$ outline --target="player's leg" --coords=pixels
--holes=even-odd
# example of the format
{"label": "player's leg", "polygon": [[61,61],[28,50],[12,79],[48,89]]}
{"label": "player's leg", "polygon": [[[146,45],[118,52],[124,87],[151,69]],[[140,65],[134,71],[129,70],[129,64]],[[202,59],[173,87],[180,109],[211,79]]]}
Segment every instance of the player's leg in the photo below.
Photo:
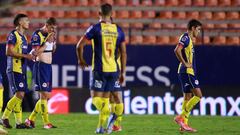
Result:
{"label": "player's leg", "polygon": [[[31,113],[29,117],[25,120],[25,124],[30,127],[35,128],[35,121],[37,116],[40,112],[41,111],[40,108],[41,110],[40,106],[41,108],[40,104],[41,106],[40,97],[39,99],[35,105],[34,109]],[[40,78],[41,80],[40,73],[40,67],[39,69],[40,64],[39,62],[35,62],[33,68],[33,74],[34,86],[34,90],[39,91],[40,91],[41,87],[41,85]],[[38,93],[39,95],[41,94],[39,93]]]}
{"label": "player's leg", "polygon": [[97,128],[95,132],[96,133],[104,133],[103,122],[104,124],[104,113],[102,112],[103,110],[104,105],[104,101],[102,97],[103,97],[103,92],[92,90],[91,89],[92,95],[92,102],[93,104],[99,112],[99,116],[98,121]]}
{"label": "player's leg", "polygon": [[[192,93],[183,93],[183,98],[182,109],[182,113],[186,108],[186,106],[188,102],[192,97]],[[184,118],[184,123],[187,124],[188,124],[188,118],[190,113],[188,113]]]}
{"label": "player's leg", "polygon": [[41,91],[40,94],[40,110],[42,117],[44,125],[45,130],[46,129],[55,128],[57,127],[53,125],[52,124],[49,120],[49,116],[48,111],[47,101],[50,97],[50,92],[45,92]]}
{"label": "player's leg", "polygon": [[122,120],[122,116],[124,108],[122,96],[122,92],[120,91],[117,91],[113,92],[113,94],[114,100],[116,105],[115,106],[115,112],[116,116],[117,116],[113,126],[113,131],[120,131],[122,130],[121,125]]}
{"label": "player's leg", "polygon": [[[0,112],[2,112],[3,100],[3,93],[4,89],[2,83],[2,77],[0,73]],[[2,125],[0,125],[0,134],[6,134],[9,133],[5,130],[4,130]]]}
{"label": "player's leg", "polygon": [[9,117],[12,111],[16,112],[18,113],[15,113],[16,122],[17,126],[16,124],[17,129],[19,124],[20,126],[18,127],[23,127],[22,120],[22,113],[21,108],[22,100],[24,96],[25,92],[24,93],[26,86],[26,81],[22,74],[16,73],[10,72],[12,73],[8,73],[8,77],[10,88],[15,94],[14,95],[8,102],[6,107],[3,113],[2,119],[3,123],[3,126],[7,128],[12,128],[12,127],[9,123]]}

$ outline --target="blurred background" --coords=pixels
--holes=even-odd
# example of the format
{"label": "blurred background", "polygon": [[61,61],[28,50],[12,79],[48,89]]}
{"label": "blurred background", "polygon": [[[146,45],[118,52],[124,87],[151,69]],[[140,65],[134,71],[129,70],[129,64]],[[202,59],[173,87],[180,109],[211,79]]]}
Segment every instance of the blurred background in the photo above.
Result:
{"label": "blurred background", "polygon": [[[200,37],[195,41],[197,62],[198,76],[204,97],[199,105],[193,112],[194,115],[220,115],[225,116],[240,115],[240,70],[240,0],[7,0],[9,1],[0,0],[0,46],[1,52],[0,56],[1,72],[4,78],[5,94],[5,104],[11,94],[8,90],[8,84],[5,73],[6,67],[5,44],[8,33],[14,28],[12,22],[14,16],[18,13],[24,13],[28,15],[31,21],[30,28],[27,34],[29,42],[33,31],[42,27],[47,17],[56,17],[58,21],[58,51],[54,54],[53,75],[53,86],[54,86],[52,98],[49,103],[49,109],[51,113],[85,112],[91,114],[97,113],[92,106],[88,88],[89,78],[91,74],[90,67],[87,71],[83,71],[78,67],[75,52],[75,46],[80,38],[90,25],[98,22],[98,6],[103,3],[109,3],[113,5],[113,20],[123,28],[126,38],[128,55],[126,81],[123,88],[124,92],[125,114],[167,114],[171,115],[179,113],[182,97],[177,76],[177,69],[178,63],[173,51],[178,41],[179,36],[186,31],[187,22],[191,19],[199,19],[203,24],[203,28]],[[24,110],[29,112],[32,108],[31,101],[37,100],[37,93],[31,92],[29,100],[24,101]],[[85,55],[90,65],[91,53],[91,46],[87,46]],[[29,62],[30,71],[33,63]]]}

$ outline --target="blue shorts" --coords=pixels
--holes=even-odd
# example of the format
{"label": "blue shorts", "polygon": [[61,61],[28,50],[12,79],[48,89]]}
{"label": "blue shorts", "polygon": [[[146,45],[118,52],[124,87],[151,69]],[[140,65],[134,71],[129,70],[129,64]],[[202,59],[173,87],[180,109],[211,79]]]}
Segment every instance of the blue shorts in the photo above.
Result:
{"label": "blue shorts", "polygon": [[191,90],[195,88],[200,88],[199,82],[196,76],[194,76],[189,74],[183,73],[182,73],[178,74],[178,75],[181,85],[183,93],[191,93]]}
{"label": "blue shorts", "polygon": [[20,91],[23,92],[28,92],[27,80],[26,75],[26,74],[19,73],[15,72],[7,72],[7,75],[9,83],[9,89],[12,90],[13,93]]}
{"label": "blue shorts", "polygon": [[118,80],[119,76],[119,72],[105,72],[93,71],[92,77],[90,83],[90,90],[92,90],[102,92],[108,92],[117,91],[121,91],[121,87]]}
{"label": "blue shorts", "polygon": [[37,91],[42,91],[51,92],[52,88],[52,68],[51,64],[49,64],[37,61],[37,62],[34,63],[33,71],[34,85],[34,89]]}

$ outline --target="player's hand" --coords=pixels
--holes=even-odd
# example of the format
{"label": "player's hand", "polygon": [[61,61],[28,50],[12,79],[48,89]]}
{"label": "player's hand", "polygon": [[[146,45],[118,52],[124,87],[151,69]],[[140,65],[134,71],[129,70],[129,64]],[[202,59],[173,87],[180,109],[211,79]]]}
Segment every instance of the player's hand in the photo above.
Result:
{"label": "player's hand", "polygon": [[88,67],[88,64],[83,60],[80,61],[79,59],[78,63],[83,70],[85,70],[86,67]]}
{"label": "player's hand", "polygon": [[188,68],[192,68],[192,64],[190,63],[185,63],[184,66]]}
{"label": "player's hand", "polygon": [[120,74],[119,79],[119,83],[122,84],[123,84],[123,83],[125,79],[124,75],[122,74]]}
{"label": "player's hand", "polygon": [[24,57],[25,58],[29,60],[35,60],[36,58],[34,55],[30,54],[25,54]]}
{"label": "player's hand", "polygon": [[46,41],[52,43],[50,42],[55,42],[56,40],[56,33],[55,32],[51,32],[50,34],[49,32],[49,35],[47,39],[46,40]]}

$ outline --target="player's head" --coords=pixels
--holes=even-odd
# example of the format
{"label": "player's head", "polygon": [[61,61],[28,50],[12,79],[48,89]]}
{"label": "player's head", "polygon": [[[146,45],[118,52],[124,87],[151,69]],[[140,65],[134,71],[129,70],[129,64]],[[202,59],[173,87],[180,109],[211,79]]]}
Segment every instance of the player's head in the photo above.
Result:
{"label": "player's head", "polygon": [[201,30],[202,25],[201,22],[195,19],[193,19],[189,21],[187,26],[188,30],[188,31],[192,31],[193,35],[193,37],[197,37]]}
{"label": "player's head", "polygon": [[51,33],[49,32],[55,32],[57,26],[57,22],[55,18],[53,17],[49,17],[51,18],[48,18],[45,25],[46,25],[46,28],[47,32]]}
{"label": "player's head", "polygon": [[22,27],[25,29],[28,29],[29,28],[29,24],[30,22],[28,16],[24,14],[17,14],[14,19],[13,24],[17,27],[21,26]]}
{"label": "player's head", "polygon": [[107,3],[103,4],[100,6],[99,16],[100,15],[102,17],[111,17],[112,13],[112,5],[111,5]]}

